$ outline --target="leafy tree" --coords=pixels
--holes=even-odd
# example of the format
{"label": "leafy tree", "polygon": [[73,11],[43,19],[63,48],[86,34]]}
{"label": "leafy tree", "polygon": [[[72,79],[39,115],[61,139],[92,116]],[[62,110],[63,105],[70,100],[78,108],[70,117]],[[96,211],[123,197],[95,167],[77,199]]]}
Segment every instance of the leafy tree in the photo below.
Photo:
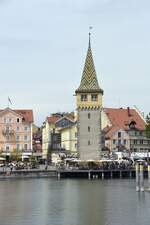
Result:
{"label": "leafy tree", "polygon": [[37,160],[35,156],[31,155],[29,158],[29,160],[31,163],[36,164],[37,162]]}
{"label": "leafy tree", "polygon": [[18,150],[14,150],[11,154],[10,157],[11,161],[21,161],[22,157],[22,153],[17,151]]}
{"label": "leafy tree", "polygon": [[145,131],[146,133],[146,135],[149,139],[150,137],[150,112],[146,117],[146,122],[147,122]]}

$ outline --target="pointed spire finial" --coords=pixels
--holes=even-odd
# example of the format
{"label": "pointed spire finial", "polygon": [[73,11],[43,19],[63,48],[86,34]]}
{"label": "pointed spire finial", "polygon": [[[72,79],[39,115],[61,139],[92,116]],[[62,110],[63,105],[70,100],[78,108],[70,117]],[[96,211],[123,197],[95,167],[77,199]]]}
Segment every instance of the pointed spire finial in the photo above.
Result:
{"label": "pointed spire finial", "polygon": [[91,46],[91,31],[93,27],[91,25],[89,28],[89,49]]}
{"label": "pointed spire finial", "polygon": [[85,62],[84,67],[80,84],[79,88],[76,91],[76,93],[99,93],[103,94],[103,90],[100,87],[97,79],[96,72],[93,59],[91,47],[91,34],[90,29],[91,31],[92,27],[89,27],[89,44],[88,48]]}

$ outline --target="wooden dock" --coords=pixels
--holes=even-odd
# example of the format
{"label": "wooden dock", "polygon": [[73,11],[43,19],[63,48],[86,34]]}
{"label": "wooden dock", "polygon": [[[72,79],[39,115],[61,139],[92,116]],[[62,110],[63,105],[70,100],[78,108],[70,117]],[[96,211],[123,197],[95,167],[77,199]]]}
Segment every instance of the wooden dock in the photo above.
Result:
{"label": "wooden dock", "polygon": [[[119,179],[117,178],[124,179],[126,178],[135,179],[136,174],[135,169],[121,169],[103,170],[104,169],[100,170],[63,170],[59,169],[58,171],[57,169],[57,175],[58,179],[67,178],[74,178],[91,179]],[[144,178],[147,178],[148,176],[148,172],[146,169],[144,172]]]}

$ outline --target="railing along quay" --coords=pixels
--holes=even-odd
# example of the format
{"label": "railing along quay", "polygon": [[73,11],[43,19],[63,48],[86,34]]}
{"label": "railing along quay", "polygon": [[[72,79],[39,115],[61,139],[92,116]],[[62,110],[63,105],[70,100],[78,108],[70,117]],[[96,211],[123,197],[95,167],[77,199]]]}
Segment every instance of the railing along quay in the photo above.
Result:
{"label": "railing along quay", "polygon": [[[135,169],[110,169],[112,170],[104,169],[95,170],[91,169],[90,170],[72,169],[57,169],[57,177],[58,179],[63,178],[75,178],[92,179],[112,179],[121,178],[119,179],[127,178],[131,178],[135,179],[136,175],[136,173]],[[148,176],[148,171],[146,168],[144,171],[144,178],[147,178]]]}
{"label": "railing along quay", "polygon": [[25,169],[21,169],[23,170],[14,170],[12,171],[8,170],[4,171],[0,171],[0,179],[9,178],[42,178],[46,177],[48,178],[55,177],[56,179],[57,175],[57,171],[55,170],[50,169],[50,170],[35,169],[31,169],[27,170]]}

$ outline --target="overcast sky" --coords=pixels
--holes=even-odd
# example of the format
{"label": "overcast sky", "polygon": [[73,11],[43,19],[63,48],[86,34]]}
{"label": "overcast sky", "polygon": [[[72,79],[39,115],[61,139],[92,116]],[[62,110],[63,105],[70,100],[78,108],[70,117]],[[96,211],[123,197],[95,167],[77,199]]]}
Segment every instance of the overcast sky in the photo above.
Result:
{"label": "overcast sky", "polygon": [[75,89],[79,86],[88,45],[88,30],[89,26],[93,26],[92,33],[92,48],[95,64],[98,79],[101,87],[104,91],[104,107],[124,107],[136,105],[142,111],[146,114],[150,111],[149,103],[150,75],[150,0],[0,0],[0,104],[1,109],[7,107],[7,98],[10,97],[13,103],[12,108],[32,108],[34,111],[35,122],[40,125],[50,113],[61,111],[73,111],[76,107],[74,93]]}

